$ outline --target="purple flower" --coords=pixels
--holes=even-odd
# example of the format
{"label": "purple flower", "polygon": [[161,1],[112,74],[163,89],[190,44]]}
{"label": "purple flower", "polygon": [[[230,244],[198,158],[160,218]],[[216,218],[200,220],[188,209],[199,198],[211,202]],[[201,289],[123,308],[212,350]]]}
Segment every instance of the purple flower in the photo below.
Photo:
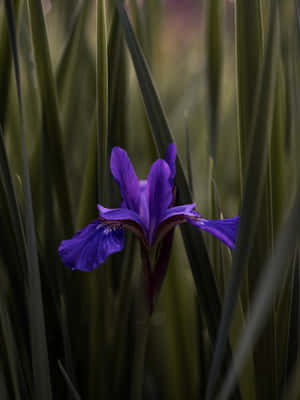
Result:
{"label": "purple flower", "polygon": [[[154,162],[146,180],[139,181],[127,154],[123,149],[115,146],[112,150],[110,165],[112,173],[119,186],[123,200],[120,208],[110,210],[98,204],[99,218],[93,221],[74,235],[71,239],[62,241],[59,248],[59,254],[64,264],[73,270],[91,271],[106,260],[109,255],[121,251],[124,246],[124,228],[132,230],[141,241],[143,250],[147,253],[159,243],[165,243],[167,238],[173,238],[172,232],[176,225],[186,222],[190,223],[199,229],[209,232],[223,242],[233,250],[238,227],[239,217],[220,220],[208,220],[201,217],[194,209],[197,204],[175,205],[175,191],[174,186],[176,150],[175,143],[169,145],[165,160],[159,159]],[[166,263],[169,257],[162,257]],[[170,242],[166,247],[170,248]]]}

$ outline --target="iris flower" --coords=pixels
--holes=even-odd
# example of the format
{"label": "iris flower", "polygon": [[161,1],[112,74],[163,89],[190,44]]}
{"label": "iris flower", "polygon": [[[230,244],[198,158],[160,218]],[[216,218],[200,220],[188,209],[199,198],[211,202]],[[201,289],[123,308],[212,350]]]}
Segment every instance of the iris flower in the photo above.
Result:
{"label": "iris flower", "polygon": [[[166,158],[157,160],[152,164],[147,179],[139,181],[126,151],[118,147],[112,149],[110,164],[111,171],[120,189],[122,199],[121,208],[111,209],[98,205],[99,217],[75,234],[71,239],[62,241],[59,248],[59,254],[64,264],[73,270],[90,271],[106,260],[111,254],[121,251],[124,246],[124,228],[131,230],[140,240],[144,254],[148,254],[156,248],[168,248],[161,256],[157,258],[158,262],[166,264],[168,260],[166,254],[170,252],[173,231],[176,225],[187,222],[201,230],[207,231],[223,242],[230,248],[234,249],[239,217],[220,220],[210,220],[202,218],[195,210],[196,203],[181,205],[175,205],[176,199],[174,180],[176,170],[175,166],[176,152],[175,144],[171,143],[168,147]],[[166,269],[158,265],[157,270]]]}

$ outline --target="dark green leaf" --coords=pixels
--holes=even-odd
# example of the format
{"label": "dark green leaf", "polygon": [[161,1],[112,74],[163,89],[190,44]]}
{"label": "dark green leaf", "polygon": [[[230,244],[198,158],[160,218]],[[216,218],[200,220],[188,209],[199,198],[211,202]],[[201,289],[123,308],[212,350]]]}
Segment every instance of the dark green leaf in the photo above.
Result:
{"label": "dark green leaf", "polygon": [[260,278],[254,297],[253,303],[250,310],[244,332],[234,356],[233,362],[230,368],[226,379],[217,400],[226,400],[228,399],[236,381],[237,377],[241,370],[247,357],[248,352],[253,346],[266,321],[267,314],[270,312],[273,302],[273,298],[281,284],[283,274],[292,264],[292,258],[300,233],[300,227],[299,223],[300,217],[300,187],[298,184],[298,191],[292,208],[276,242],[274,253],[270,258]]}
{"label": "dark green leaf", "polygon": [[266,175],[270,135],[272,125],[275,83],[275,79],[277,71],[278,45],[278,22],[276,19],[276,3],[272,3],[269,19],[269,25],[266,48],[258,88],[255,111],[251,131],[251,143],[248,161],[246,180],[244,190],[239,229],[235,250],[233,254],[233,263],[225,296],[221,322],[219,327],[218,338],[213,359],[207,391],[207,399],[211,399],[214,391],[214,386],[218,378],[218,374],[222,364],[226,341],[228,336],[233,314],[238,298],[241,286],[247,267],[257,224],[259,211],[261,206],[263,192]]}
{"label": "dark green leaf", "polygon": [[[48,138],[49,148],[51,156],[51,168],[53,172],[53,182],[55,186],[61,217],[64,222],[65,235],[70,236],[73,232],[72,211],[64,158],[64,152],[62,146],[62,132],[57,102],[56,88],[54,80],[49,50],[48,41],[42,6],[41,0],[27,0],[30,19],[30,25],[34,50],[36,70],[40,91],[44,121],[44,128]],[[33,187],[36,187],[37,182],[33,182]],[[38,178],[38,173],[34,175]]]}
{"label": "dark green leaf", "polygon": [[28,283],[28,311],[30,323],[31,345],[34,387],[34,394],[36,399],[52,400],[51,388],[46,336],[43,306],[38,260],[36,237],[32,204],[27,155],[25,141],[23,111],[21,93],[20,77],[15,25],[14,20],[13,8],[10,0],[6,0],[5,4],[8,27],[13,59],[18,98],[21,134],[23,162],[25,211],[26,250],[26,258],[28,270],[27,285]]}
{"label": "dark green leaf", "polygon": [[251,138],[249,134],[249,127],[251,126],[254,114],[255,101],[256,91],[262,57],[263,44],[262,39],[262,29],[261,0],[255,0],[251,1],[245,0],[237,0],[235,9],[236,15],[236,45],[237,63],[238,87],[239,137],[240,143],[241,173],[244,174],[247,166],[247,160],[248,148]]}
{"label": "dark green leaf", "polygon": [[[0,100],[0,124],[5,128],[4,122],[8,103],[9,85],[11,73],[11,56],[9,47],[9,43],[8,30],[4,12],[0,17],[0,39],[1,37],[0,44],[0,91],[1,95]],[[17,4],[16,0],[14,3]]]}
{"label": "dark green leaf", "polygon": [[21,400],[21,393],[19,380],[20,372],[20,363],[18,358],[16,342],[9,314],[7,309],[7,305],[5,300],[1,297],[0,310],[0,316],[1,328],[8,360],[9,369],[12,381],[14,394],[16,400]]}
{"label": "dark green leaf", "polygon": [[60,360],[59,359],[58,364],[59,368],[66,382],[72,396],[75,400],[81,400],[81,398],[78,392],[75,388],[67,372],[63,366]]}
{"label": "dark green leaf", "polygon": [[97,88],[96,95],[97,103],[96,110],[97,126],[98,148],[98,197],[101,204],[105,204],[107,199],[108,177],[108,130],[109,126],[108,119],[108,56],[107,26],[106,7],[104,0],[97,0]]}
{"label": "dark green leaf", "polygon": [[220,93],[223,51],[222,40],[223,35],[222,30],[223,21],[222,20],[223,2],[219,0],[212,0],[208,2],[207,9],[207,34],[207,67],[208,89],[208,104],[209,126],[209,154],[215,161],[218,135]]}

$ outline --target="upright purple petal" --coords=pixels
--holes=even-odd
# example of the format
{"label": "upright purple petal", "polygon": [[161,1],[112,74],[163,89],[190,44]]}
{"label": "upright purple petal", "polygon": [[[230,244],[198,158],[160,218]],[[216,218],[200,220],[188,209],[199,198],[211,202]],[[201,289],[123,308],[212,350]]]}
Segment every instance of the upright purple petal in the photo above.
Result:
{"label": "upright purple petal", "polygon": [[91,271],[106,260],[108,256],[123,249],[124,245],[124,235],[122,227],[111,227],[102,223],[98,218],[76,233],[71,239],[62,241],[58,250],[62,261],[64,264],[73,270],[77,269],[83,271]]}
{"label": "upright purple petal", "polygon": [[147,185],[147,180],[139,180],[140,191],[141,193],[145,193]]}
{"label": "upright purple petal", "polygon": [[171,179],[172,187],[174,183],[174,179],[176,172],[176,167],[175,163],[176,159],[176,147],[175,143],[170,143],[168,147],[166,155],[165,160],[168,164],[170,168],[171,172],[170,179]]}
{"label": "upright purple petal", "polygon": [[141,180],[139,181],[140,187],[140,203],[139,214],[145,226],[148,227],[149,225],[149,210],[147,198],[146,194],[147,180]]}
{"label": "upright purple petal", "polygon": [[159,159],[154,162],[151,168],[147,179],[146,196],[148,201],[149,209],[149,229],[148,227],[149,234],[148,239],[149,243],[151,243],[155,229],[166,212],[172,200],[172,185],[170,182],[171,171],[169,166],[166,161]]}
{"label": "upright purple petal", "polygon": [[115,146],[112,150],[111,157],[110,165],[111,171],[120,188],[120,191],[124,201],[123,204],[128,208],[138,213],[139,212],[140,194],[140,190],[139,181],[135,173],[134,169],[128,156],[125,150]]}
{"label": "upright purple petal", "polygon": [[188,222],[200,229],[208,232],[216,237],[232,249],[234,249],[238,228],[239,220],[239,216],[227,219],[219,220],[209,220],[199,217],[195,219],[189,219]]}

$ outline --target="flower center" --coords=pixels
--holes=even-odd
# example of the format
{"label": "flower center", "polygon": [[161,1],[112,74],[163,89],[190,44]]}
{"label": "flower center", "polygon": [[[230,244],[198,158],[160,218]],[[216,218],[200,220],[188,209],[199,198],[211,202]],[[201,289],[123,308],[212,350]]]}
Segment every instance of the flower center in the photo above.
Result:
{"label": "flower center", "polygon": [[104,228],[104,233],[107,234],[113,231],[116,231],[121,229],[121,225],[118,223],[107,224],[102,222],[101,222],[97,225],[96,229]]}

